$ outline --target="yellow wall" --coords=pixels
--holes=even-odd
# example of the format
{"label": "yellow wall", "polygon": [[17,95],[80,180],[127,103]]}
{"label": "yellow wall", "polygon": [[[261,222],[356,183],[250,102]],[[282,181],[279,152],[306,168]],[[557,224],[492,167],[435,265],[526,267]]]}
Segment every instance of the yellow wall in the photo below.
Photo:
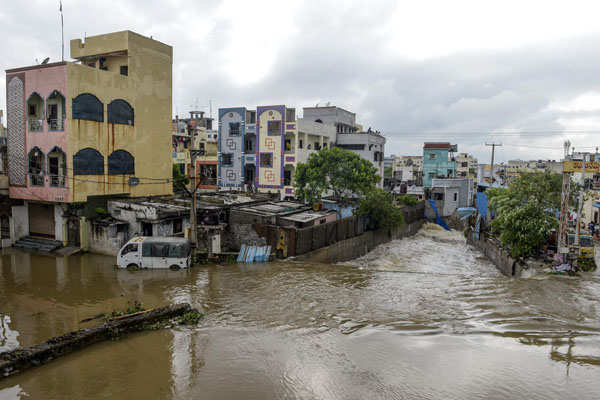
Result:
{"label": "yellow wall", "polygon": [[[172,47],[128,31],[105,35],[86,38],[85,47],[81,48],[81,40],[71,40],[71,56],[75,58],[126,50],[129,69],[129,76],[120,76],[119,67],[124,61],[123,55],[111,60],[107,57],[108,71],[77,64],[69,63],[67,67],[67,81],[68,167],[72,168],[73,155],[81,149],[88,147],[96,149],[103,155],[105,162],[105,176],[77,175],[74,180],[70,179],[71,202],[85,202],[89,195],[130,193],[133,197],[172,194],[172,184],[144,178],[170,178],[172,173],[172,140],[170,135],[172,110]],[[92,93],[104,104],[104,123],[72,119],[72,99],[82,93]],[[129,152],[135,157],[135,176],[140,178],[140,185],[130,187],[127,183],[130,175],[108,175],[108,155],[119,148]],[[134,126],[108,123],[107,106],[114,99],[124,99],[134,108]],[[73,171],[69,169],[69,179]],[[83,181],[96,181],[100,183]]]}

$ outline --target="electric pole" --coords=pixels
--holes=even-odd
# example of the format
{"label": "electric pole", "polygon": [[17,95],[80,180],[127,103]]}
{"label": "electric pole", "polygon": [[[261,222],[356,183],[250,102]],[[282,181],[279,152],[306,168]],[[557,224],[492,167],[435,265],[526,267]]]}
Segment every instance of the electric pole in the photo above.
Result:
{"label": "electric pole", "polygon": [[191,167],[192,179],[192,196],[190,213],[191,225],[191,232],[190,239],[194,247],[197,248],[198,244],[197,233],[197,202],[196,193],[199,186],[200,182],[197,182],[196,161],[196,157],[204,155],[204,150],[190,150],[191,161],[192,165]]}
{"label": "electric pole", "polygon": [[493,174],[494,176],[494,163],[495,147],[498,146],[502,146],[502,143],[487,143],[484,145],[489,146],[493,147],[492,148],[491,159],[491,167],[490,165],[491,172],[490,177],[491,175],[491,181],[490,185],[493,185],[494,179]]}

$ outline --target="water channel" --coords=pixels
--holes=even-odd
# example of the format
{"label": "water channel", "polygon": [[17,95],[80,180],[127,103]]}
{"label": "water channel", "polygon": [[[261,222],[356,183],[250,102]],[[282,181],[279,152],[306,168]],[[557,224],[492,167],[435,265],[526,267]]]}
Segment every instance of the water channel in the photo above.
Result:
{"label": "water channel", "polygon": [[204,266],[185,271],[126,271],[114,269],[114,258],[86,254],[62,258],[34,255],[10,249],[2,251],[0,269],[0,351],[36,344],[57,335],[86,326],[78,321],[106,311],[125,308],[128,302],[139,300],[148,308],[174,302],[189,302],[207,314],[200,325],[133,334],[116,341],[104,342],[0,382],[0,399],[118,399],[122,398],[199,399],[496,399],[517,398],[540,399],[598,399],[600,395],[600,271],[575,278],[538,274],[522,280],[503,277],[483,256],[467,246],[460,232],[446,232],[427,224],[416,236],[384,245],[359,260],[335,265],[302,263],[292,261],[250,265]]}

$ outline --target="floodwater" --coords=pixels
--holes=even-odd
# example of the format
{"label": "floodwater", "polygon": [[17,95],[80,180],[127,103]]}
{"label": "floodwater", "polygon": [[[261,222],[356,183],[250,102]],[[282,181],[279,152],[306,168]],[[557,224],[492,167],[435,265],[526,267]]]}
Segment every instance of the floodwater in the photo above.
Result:
{"label": "floodwater", "polygon": [[2,252],[0,270],[0,351],[31,345],[86,325],[79,320],[125,306],[138,299],[148,308],[174,302],[189,302],[207,315],[198,327],[183,327],[128,335],[120,340],[101,343],[0,382],[0,399],[51,399],[269,399],[273,398],[322,399],[600,399],[600,272],[574,278],[538,274],[524,280],[502,277],[488,261],[467,246],[460,233],[442,231],[428,224],[417,236],[383,245],[361,259],[337,265],[290,262],[255,265],[202,266],[186,271],[116,271],[112,258],[88,255],[59,258],[32,255],[9,249]]}

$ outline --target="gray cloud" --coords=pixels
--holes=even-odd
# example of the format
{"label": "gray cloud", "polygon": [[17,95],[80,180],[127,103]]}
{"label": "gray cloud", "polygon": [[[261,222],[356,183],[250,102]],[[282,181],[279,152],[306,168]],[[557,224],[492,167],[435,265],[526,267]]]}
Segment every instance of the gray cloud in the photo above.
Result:
{"label": "gray cloud", "polygon": [[[294,15],[284,43],[276,54],[267,74],[259,80],[249,84],[240,84],[226,72],[228,63],[235,62],[242,66],[263,62],[259,55],[269,37],[256,37],[250,30],[245,41],[256,56],[237,58],[226,49],[235,39],[232,30],[243,16],[230,17],[218,12],[221,3],[217,1],[197,3],[152,0],[143,2],[115,3],[101,2],[65,3],[67,57],[69,39],[128,28],[174,46],[174,112],[185,113],[196,100],[204,107],[213,98],[214,107],[282,103],[299,107],[329,102],[357,112],[360,123],[382,131],[388,139],[387,153],[405,154],[420,153],[423,140],[448,140],[459,144],[459,150],[472,152],[484,162],[488,159],[488,149],[483,146],[488,132],[509,130],[561,132],[563,127],[558,120],[595,117],[594,111],[570,112],[548,108],[553,102],[568,101],[586,92],[600,92],[600,35],[590,35],[499,51],[476,50],[417,61],[400,57],[392,51],[395,43],[382,27],[393,23],[391,18],[397,2],[381,1],[351,4],[329,1],[307,2]],[[0,31],[5,39],[0,64],[4,69],[33,63],[50,54],[55,60],[60,54],[59,16],[57,5],[39,1],[26,9],[15,2],[8,2],[0,12]],[[561,152],[517,146],[553,146],[560,150],[560,137],[525,134],[501,138],[507,145],[500,151],[499,158],[558,158]],[[594,137],[575,136],[577,145],[596,146]],[[1,96],[0,107],[5,109],[5,97]],[[1,78],[0,89],[4,94],[4,77]]]}

